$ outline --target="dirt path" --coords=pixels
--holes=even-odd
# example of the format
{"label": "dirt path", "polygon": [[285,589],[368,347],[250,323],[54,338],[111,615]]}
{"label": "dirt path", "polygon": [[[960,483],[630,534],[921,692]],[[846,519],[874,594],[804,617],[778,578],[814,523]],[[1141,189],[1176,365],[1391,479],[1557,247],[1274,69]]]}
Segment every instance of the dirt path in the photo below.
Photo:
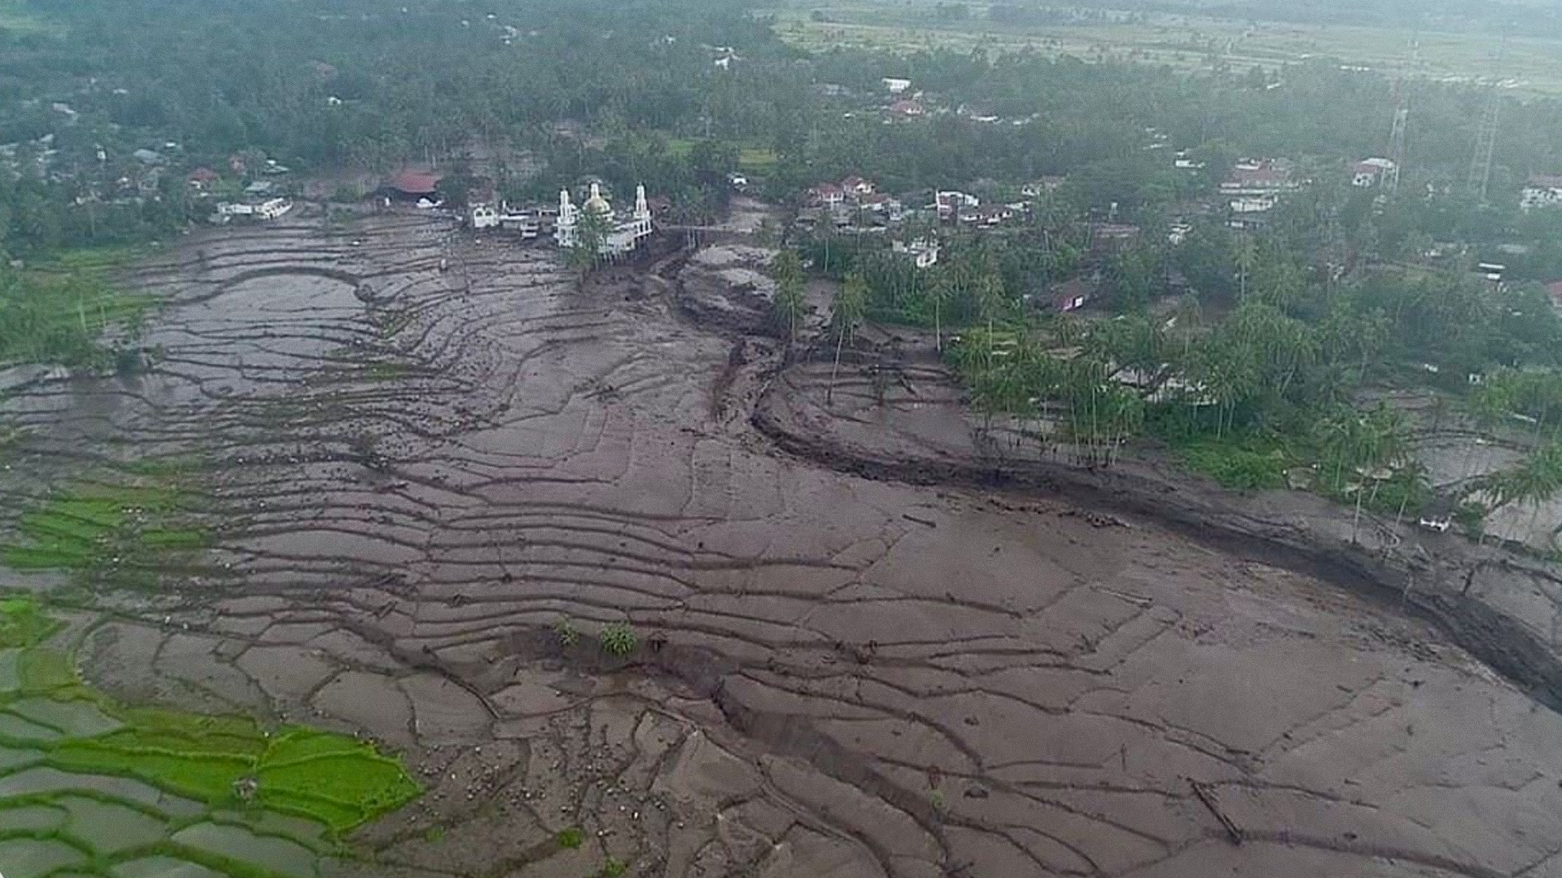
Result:
{"label": "dirt path", "polygon": [[[549,252],[458,238],[430,219],[384,216],[331,236],[301,224],[204,240],[207,259],[154,267],[144,279],[178,297],[153,333],[169,354],[155,375],[133,383],[43,380],[2,404],[27,429],[23,475],[6,474],[13,495],[67,479],[92,458],[173,453],[199,458],[216,507],[216,572],[165,587],[160,598],[110,597],[123,613],[95,629],[87,672],[121,694],[286,715],[371,735],[407,751],[431,795],[362,833],[377,864],[341,867],[368,875],[570,876],[595,874],[613,856],[635,875],[854,878],[861,876],[1544,876],[1562,871],[1562,721],[1421,622],[1316,578],[1216,548],[1134,515],[1101,516],[1059,499],[863,478],[779,450],[745,415],[786,402],[789,421],[817,437],[896,435],[903,459],[953,453],[931,383],[908,408],[914,429],[837,389],[837,410],[818,408],[807,369],[767,386],[771,343],[701,330],[676,311],[666,284],[625,268],[579,291]],[[603,655],[597,632],[622,621],[639,635],[631,660]],[[557,832],[581,828],[581,848],[560,847]],[[368,305],[353,294],[367,280],[376,293]]]}

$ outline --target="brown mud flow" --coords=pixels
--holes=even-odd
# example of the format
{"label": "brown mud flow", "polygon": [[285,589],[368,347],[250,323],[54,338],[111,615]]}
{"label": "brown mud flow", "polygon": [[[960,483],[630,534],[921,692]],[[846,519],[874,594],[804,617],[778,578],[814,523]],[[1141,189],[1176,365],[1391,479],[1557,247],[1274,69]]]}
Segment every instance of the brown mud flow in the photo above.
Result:
{"label": "brown mud flow", "polygon": [[928,376],[883,405],[859,371],[846,368],[827,406],[828,369],[799,365],[778,375],[775,343],[694,324],[674,302],[682,274],[706,269],[676,254],[649,268],[610,268],[580,291],[552,253],[458,236],[437,220],[393,215],[330,233],[306,222],[196,241],[139,277],[175,299],[151,333],[167,357],[147,378],[98,382],[46,375],[16,387],[0,409],[23,437],[7,461],[5,543],[26,504],[93,471],[149,460],[185,460],[206,497],[211,548],[155,591],[102,593],[122,612],[94,629],[83,651],[88,678],[121,696],[209,710],[259,711],[371,736],[405,753],[428,794],[353,838],[365,859],[338,868],[373,875],[574,876],[996,876],[1548,876],[1562,873],[1562,718],[1451,642],[1442,627],[1251,552],[1190,538],[1190,528],[1017,491],[997,495],[964,479],[922,486],[843,473],[853,459],[959,460],[962,423]]}

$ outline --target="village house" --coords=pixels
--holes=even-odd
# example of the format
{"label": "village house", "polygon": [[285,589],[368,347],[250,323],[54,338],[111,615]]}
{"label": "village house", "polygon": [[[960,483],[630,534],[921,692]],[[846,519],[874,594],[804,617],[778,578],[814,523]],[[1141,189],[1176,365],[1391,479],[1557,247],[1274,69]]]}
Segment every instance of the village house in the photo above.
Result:
{"label": "village house", "polygon": [[886,77],[881,80],[882,84],[891,95],[898,95],[904,93],[910,88],[912,82],[908,79]]}
{"label": "village house", "polygon": [[437,188],[444,176],[435,172],[408,168],[398,172],[391,180],[383,192],[387,200],[393,200],[417,202],[422,206],[433,206],[438,201]]}
{"label": "village house", "polygon": [[1358,188],[1371,188],[1379,186],[1388,174],[1397,167],[1395,162],[1386,158],[1375,157],[1366,159],[1356,164],[1352,170],[1352,185]]}
{"label": "village house", "polygon": [[202,166],[190,172],[187,178],[188,185],[194,190],[204,192],[220,181],[220,176],[213,170]]}
{"label": "village house", "polygon": [[929,269],[938,263],[940,252],[940,247],[936,239],[918,238],[908,242],[897,240],[892,243],[892,252],[905,255],[911,258],[916,268],[921,269]]}
{"label": "village house", "polygon": [[882,193],[874,193],[857,198],[857,203],[860,208],[885,217],[893,221],[901,219],[903,212],[903,206],[900,200],[890,195]]}
{"label": "village house", "polygon": [[1017,212],[1012,205],[988,205],[971,208],[963,208],[958,211],[958,221],[979,228],[993,228],[1013,220],[1017,216]]}
{"label": "village house", "polygon": [[847,196],[858,199],[873,194],[876,190],[875,184],[859,176],[852,175],[841,181],[840,186]]}
{"label": "village house", "polygon": [[899,100],[892,103],[888,109],[891,114],[904,118],[918,118],[926,115],[926,109],[922,103],[916,100]]}
{"label": "village house", "polygon": [[1555,310],[1562,312],[1562,281],[1558,281],[1550,283],[1546,286],[1546,290]]}
{"label": "village house", "polygon": [[1051,290],[1051,303],[1053,310],[1062,313],[1070,312],[1081,309],[1090,301],[1094,294],[1092,286],[1088,281],[1081,277],[1077,277],[1053,286]]}
{"label": "village house", "polygon": [[1535,209],[1552,207],[1562,204],[1562,175],[1537,175],[1529,178],[1522,192],[1520,206],[1523,211],[1528,212]]}
{"label": "village house", "polygon": [[810,204],[821,207],[832,208],[843,204],[846,197],[845,192],[839,185],[832,183],[823,183],[810,188],[807,192],[807,199]]}
{"label": "village house", "polygon": [[976,208],[980,206],[980,199],[975,196],[955,190],[940,190],[935,195],[935,209],[940,219],[946,221],[956,219],[963,210]]}

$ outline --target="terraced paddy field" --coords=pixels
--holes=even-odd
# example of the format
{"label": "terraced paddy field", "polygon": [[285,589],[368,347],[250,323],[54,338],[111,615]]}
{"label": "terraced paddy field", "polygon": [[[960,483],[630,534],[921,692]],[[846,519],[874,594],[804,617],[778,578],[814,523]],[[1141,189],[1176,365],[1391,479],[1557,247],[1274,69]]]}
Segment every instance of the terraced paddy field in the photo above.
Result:
{"label": "terraced paddy field", "polygon": [[[580,288],[551,251],[464,236],[436,217],[380,215],[328,230],[310,219],[201,237],[141,268],[131,280],[167,301],[148,334],[167,354],[148,376],[102,380],[40,369],[4,372],[0,531],[6,585],[47,596],[43,610],[16,609],[0,686],[0,854],[20,843],[29,875],[287,874],[563,878],[595,876],[1135,876],[1139,878],[1378,876],[1543,876],[1562,873],[1562,719],[1555,711],[1556,583],[1543,571],[1486,566],[1463,583],[1460,549],[1373,526],[1370,545],[1332,567],[1307,555],[1302,529],[1333,533],[1340,515],[1262,496],[1230,508],[1188,481],[1145,490],[1037,462],[1027,478],[983,479],[995,466],[936,364],[907,355],[888,394],[850,360],[841,372],[743,330],[742,305],[706,299],[704,325],[680,308],[682,290],[714,284],[682,251],[605,271]],[[1372,577],[1413,569],[1422,577],[1404,591]],[[308,767],[351,759],[366,766],[348,778]],[[102,808],[115,808],[114,830],[86,831]],[[204,753],[195,771],[165,760]]]}

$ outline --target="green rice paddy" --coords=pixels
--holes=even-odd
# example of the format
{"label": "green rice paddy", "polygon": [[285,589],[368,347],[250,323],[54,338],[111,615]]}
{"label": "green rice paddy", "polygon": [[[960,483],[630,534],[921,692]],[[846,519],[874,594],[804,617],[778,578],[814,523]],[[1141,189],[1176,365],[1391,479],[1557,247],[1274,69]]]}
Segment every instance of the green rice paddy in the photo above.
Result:
{"label": "green rice paddy", "polygon": [[42,645],[56,626],[31,597],[0,600],[0,865],[8,878],[84,875],[125,878],[177,875],[187,878],[314,878],[327,860],[347,854],[341,839],[351,830],[414,799],[421,791],[398,762],[351,738],[296,726],[265,729],[249,718],[204,716],[177,711],[123,706],[83,683],[65,652]]}
{"label": "green rice paddy", "polygon": [[0,543],[0,565],[20,571],[57,571],[74,573],[99,582],[123,585],[155,584],[159,571],[208,545],[208,535],[195,519],[201,508],[200,496],[189,487],[189,480],[177,465],[145,462],[107,475],[96,481],[83,480],[62,491],[38,499],[16,524],[17,535],[9,543]]}

